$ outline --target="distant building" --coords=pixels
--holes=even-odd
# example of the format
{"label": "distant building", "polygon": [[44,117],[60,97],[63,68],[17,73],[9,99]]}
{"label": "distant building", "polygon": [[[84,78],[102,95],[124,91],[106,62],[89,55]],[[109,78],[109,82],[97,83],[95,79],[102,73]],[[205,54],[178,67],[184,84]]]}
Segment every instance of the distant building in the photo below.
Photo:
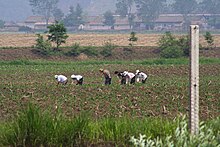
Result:
{"label": "distant building", "polygon": [[[42,16],[29,16],[25,21],[24,23],[26,27],[28,27],[35,30],[46,30],[47,28],[46,21],[44,17]],[[54,18],[50,18],[48,22],[48,25],[54,24],[55,23],[55,19]]]}
{"label": "distant building", "polygon": [[17,23],[13,22],[5,22],[4,26],[4,30],[3,28],[2,31],[9,32],[18,32],[19,31],[19,27],[20,27]]}
{"label": "distant building", "polygon": [[125,18],[121,18],[121,17],[117,15],[118,16],[114,16],[115,20],[114,28],[113,26],[110,26],[106,25],[102,22],[104,22],[104,20],[103,16],[89,16],[86,18],[87,20],[81,28],[83,28],[83,30],[113,30],[111,29],[118,30],[129,30],[130,28],[130,27],[127,17]]}
{"label": "distant building", "polygon": [[184,19],[182,15],[168,14],[164,14],[166,15],[160,15],[154,22],[154,30],[160,31],[163,30],[178,30],[182,29],[184,21]]}

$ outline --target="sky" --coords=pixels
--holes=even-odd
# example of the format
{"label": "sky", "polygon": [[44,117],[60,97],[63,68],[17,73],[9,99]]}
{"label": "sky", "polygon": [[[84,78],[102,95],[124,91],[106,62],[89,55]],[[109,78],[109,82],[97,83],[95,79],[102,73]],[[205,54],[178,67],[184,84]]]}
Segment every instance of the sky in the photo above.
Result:
{"label": "sky", "polygon": [[6,21],[15,21],[24,20],[27,16],[32,15],[32,11],[30,5],[29,7],[29,3],[25,0],[0,0],[0,19]]}

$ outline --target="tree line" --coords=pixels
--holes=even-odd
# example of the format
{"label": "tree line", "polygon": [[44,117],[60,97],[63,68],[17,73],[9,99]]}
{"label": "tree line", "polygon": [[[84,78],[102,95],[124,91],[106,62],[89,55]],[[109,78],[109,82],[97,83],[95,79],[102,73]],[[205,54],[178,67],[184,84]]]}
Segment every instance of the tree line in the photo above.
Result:
{"label": "tree line", "polygon": [[[139,18],[142,22],[147,23],[149,28],[153,27],[153,22],[157,19],[160,14],[169,13],[174,13],[182,14],[186,27],[190,23],[187,15],[190,14],[202,13],[211,14],[220,14],[220,0],[202,0],[200,3],[195,0],[174,0],[173,3],[168,3],[167,0],[117,0],[115,5],[116,9],[115,11],[108,10],[103,14],[104,20],[103,22],[105,25],[114,26],[115,20],[112,14],[120,15],[120,17],[127,17],[129,22],[130,28],[134,25],[135,18]],[[45,16],[46,24],[48,24],[49,18],[53,16],[57,21],[62,21],[65,26],[78,26],[84,23],[84,16],[87,14],[83,12],[82,8],[78,3],[75,7],[70,5],[68,14],[64,15],[64,14],[60,8],[58,8],[58,4],[59,0],[29,0],[30,5],[32,6],[32,10],[34,14]],[[220,25],[220,19],[218,16],[214,16],[207,22],[213,26]]]}

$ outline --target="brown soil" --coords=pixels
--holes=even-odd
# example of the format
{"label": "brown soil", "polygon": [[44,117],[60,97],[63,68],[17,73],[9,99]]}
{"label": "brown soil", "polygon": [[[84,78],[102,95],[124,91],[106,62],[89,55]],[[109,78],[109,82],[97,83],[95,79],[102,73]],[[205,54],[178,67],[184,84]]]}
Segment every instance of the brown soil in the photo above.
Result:
{"label": "brown soil", "polygon": [[[134,48],[126,47],[118,47],[113,50],[113,52],[112,56],[108,57],[97,56],[93,57],[87,55],[82,53],[77,57],[61,55],[52,55],[48,56],[42,55],[33,50],[33,48],[20,48],[16,49],[12,48],[0,49],[0,60],[8,61],[13,60],[19,60],[23,59],[32,60],[42,59],[47,60],[65,61],[76,60],[82,61],[83,60],[94,59],[98,59],[117,60],[132,60],[136,59],[140,60],[150,58],[154,58],[159,57],[159,49],[156,47],[132,47]],[[205,50],[207,49],[200,50],[200,57],[220,58],[220,48],[212,48],[214,49]]]}

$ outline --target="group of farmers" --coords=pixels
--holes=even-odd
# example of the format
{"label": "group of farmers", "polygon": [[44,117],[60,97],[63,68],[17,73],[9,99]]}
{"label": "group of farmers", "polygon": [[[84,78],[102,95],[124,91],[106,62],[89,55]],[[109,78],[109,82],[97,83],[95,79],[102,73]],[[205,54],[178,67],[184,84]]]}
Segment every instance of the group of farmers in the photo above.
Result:
{"label": "group of farmers", "polygon": [[[148,77],[147,74],[138,70],[136,70],[136,73],[134,73],[126,71],[115,71],[114,74],[118,77],[120,84],[135,84],[133,83],[138,82],[145,83]],[[112,78],[111,77],[110,71],[106,69],[99,69],[99,71],[104,77],[104,85],[110,85],[111,83]],[[68,78],[66,76],[62,75],[55,75],[55,79],[57,80],[57,85],[60,84],[67,84],[68,80]],[[82,85],[83,83],[83,76],[81,75],[73,75],[75,74],[71,75],[72,83],[75,81],[76,83],[76,85]]]}

